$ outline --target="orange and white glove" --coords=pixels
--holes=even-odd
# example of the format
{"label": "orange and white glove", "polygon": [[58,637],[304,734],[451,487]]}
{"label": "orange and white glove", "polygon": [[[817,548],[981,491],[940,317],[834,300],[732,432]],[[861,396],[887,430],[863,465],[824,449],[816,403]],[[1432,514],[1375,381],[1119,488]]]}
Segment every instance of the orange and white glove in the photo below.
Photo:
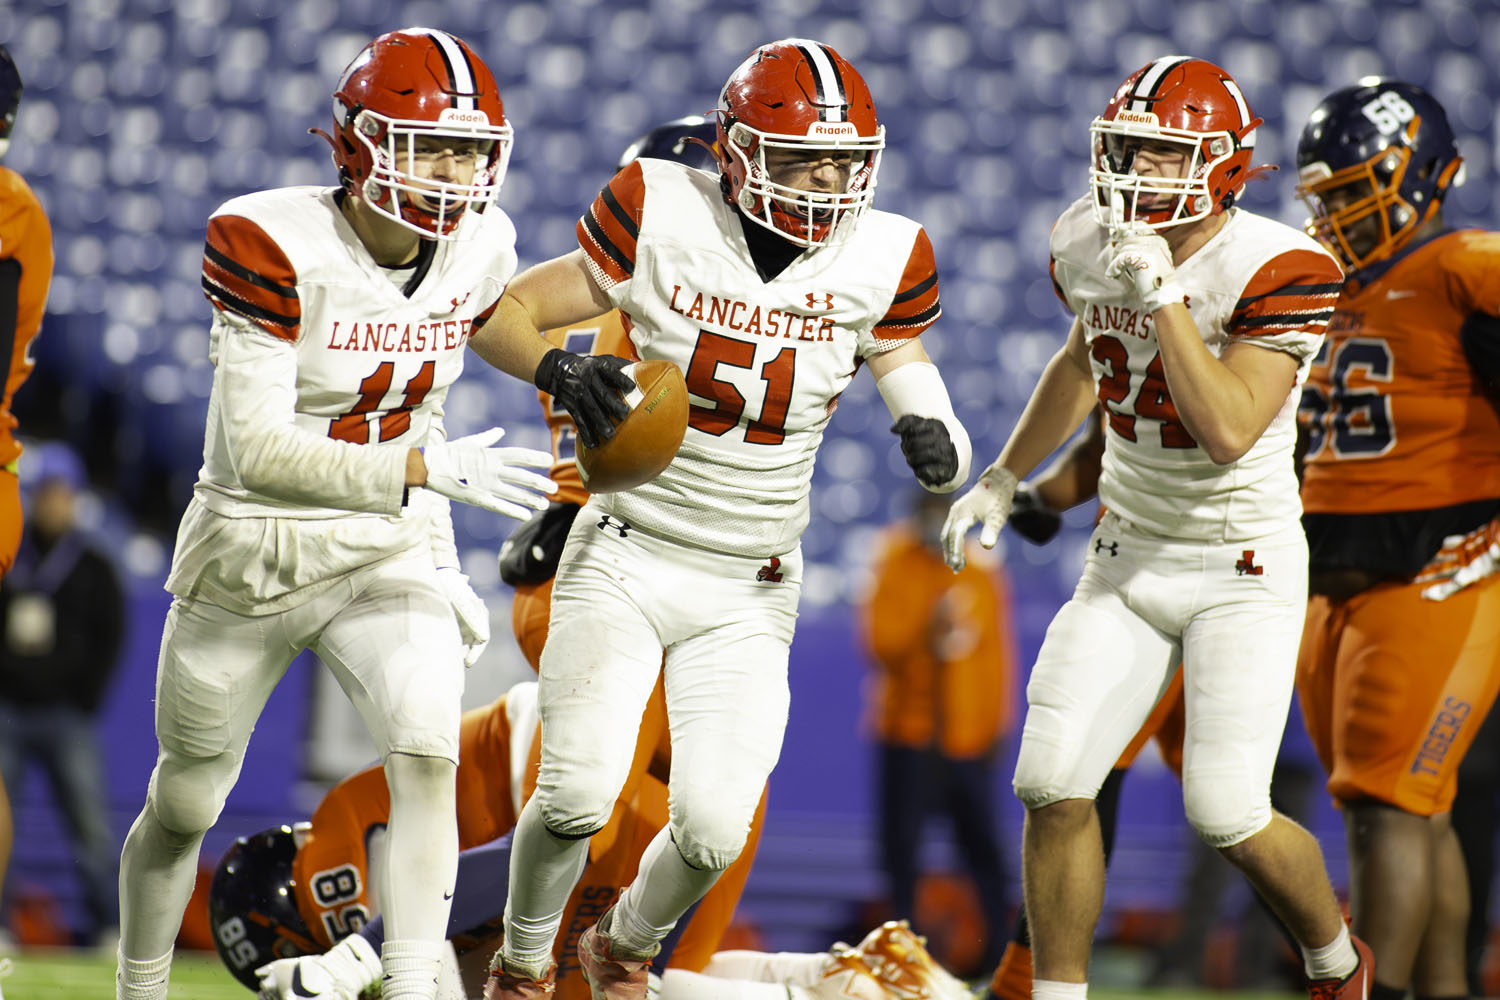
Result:
{"label": "orange and white glove", "polygon": [[1479,581],[1500,571],[1500,516],[1463,535],[1448,536],[1440,549],[1415,577],[1413,582],[1426,584],[1421,595],[1425,600],[1440,601]]}

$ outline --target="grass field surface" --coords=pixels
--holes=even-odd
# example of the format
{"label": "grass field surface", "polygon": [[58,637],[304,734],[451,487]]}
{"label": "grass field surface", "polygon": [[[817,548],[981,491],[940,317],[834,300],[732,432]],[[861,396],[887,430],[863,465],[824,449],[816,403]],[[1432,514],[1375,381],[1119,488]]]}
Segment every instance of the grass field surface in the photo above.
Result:
{"label": "grass field surface", "polygon": [[[114,957],[95,952],[47,949],[26,951],[11,955],[14,971],[0,983],[5,1000],[109,1000],[113,997]],[[174,961],[168,1000],[246,1000],[254,995],[231,977],[215,955],[198,952],[181,952]],[[1297,994],[1174,990],[1134,990],[1095,988],[1090,991],[1091,1000],[1284,1000]]]}

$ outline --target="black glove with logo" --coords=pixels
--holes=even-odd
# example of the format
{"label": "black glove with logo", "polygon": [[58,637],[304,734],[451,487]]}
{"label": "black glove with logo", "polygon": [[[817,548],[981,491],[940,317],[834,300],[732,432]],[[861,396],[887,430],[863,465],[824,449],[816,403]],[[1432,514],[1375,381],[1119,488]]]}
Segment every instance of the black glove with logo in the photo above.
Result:
{"label": "black glove with logo", "polygon": [[555,348],[544,355],[538,365],[533,381],[537,388],[551,395],[568,412],[576,427],[579,439],[586,447],[594,448],[614,436],[614,426],[630,412],[623,396],[636,387],[634,381],[621,370],[631,363],[623,358],[607,355],[582,355]]}
{"label": "black glove with logo", "polygon": [[1061,515],[1044,504],[1034,492],[1023,485],[1016,490],[1007,524],[1029,542],[1039,545],[1044,544],[1056,536],[1060,529]]}
{"label": "black glove with logo", "polygon": [[900,435],[902,454],[920,482],[926,486],[937,486],[950,482],[958,471],[958,455],[945,425],[938,419],[907,414],[899,418],[891,428],[892,432]]}

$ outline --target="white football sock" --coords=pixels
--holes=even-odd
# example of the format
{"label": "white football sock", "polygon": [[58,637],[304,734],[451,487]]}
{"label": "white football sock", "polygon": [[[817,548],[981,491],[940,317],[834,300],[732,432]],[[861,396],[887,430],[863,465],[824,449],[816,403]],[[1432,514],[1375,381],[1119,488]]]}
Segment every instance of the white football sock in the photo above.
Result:
{"label": "white football sock", "polygon": [[644,850],[636,879],[622,894],[613,910],[608,935],[616,955],[640,955],[653,954],[684,912],[705,895],[722,874],[723,869],[703,870],[688,865],[672,840],[669,827],[663,827]]}
{"label": "white football sock", "polygon": [[384,767],[390,792],[391,810],[387,829],[385,883],[380,888],[380,901],[388,939],[439,943],[445,939],[457,869],[458,841],[455,796],[456,765],[447,759],[390,753]]}
{"label": "white football sock", "polygon": [[167,996],[170,968],[173,954],[171,950],[155,959],[140,961],[128,958],[118,955],[116,1000],[164,1000]]}
{"label": "white football sock", "polygon": [[[168,830],[159,822],[149,798],[146,807],[136,819],[126,837],[122,853],[119,884],[120,902],[120,954],[138,965],[150,965],[163,959],[169,963],[176,938],[194,886],[202,834],[182,835]],[[166,981],[165,966],[161,972],[162,983]],[[154,956],[137,961],[135,956]]]}
{"label": "white football sock", "polygon": [[381,994],[382,1000],[435,1000],[442,961],[442,953],[446,946],[444,941],[387,940],[382,947],[381,958],[382,969]]}
{"label": "white football sock", "polygon": [[814,1000],[804,986],[774,982],[724,978],[677,969],[668,969],[663,973],[661,1000]]}
{"label": "white football sock", "polygon": [[1302,948],[1305,969],[1309,979],[1342,979],[1354,972],[1358,964],[1358,953],[1354,950],[1347,927],[1341,923],[1338,933],[1334,939],[1320,948]]}
{"label": "white football sock", "polygon": [[1056,981],[1033,980],[1032,991],[1032,1000],[1084,1000],[1087,996],[1087,983],[1075,983]]}
{"label": "white football sock", "polygon": [[568,839],[558,837],[547,829],[533,798],[523,809],[515,828],[512,845],[509,888],[505,909],[505,937],[501,952],[506,968],[511,972],[540,978],[552,963],[552,950],[567,902],[588,860],[588,838]]}
{"label": "white football sock", "polygon": [[728,950],[715,953],[702,971],[706,975],[720,978],[784,984],[810,985],[819,981],[824,974],[829,957],[827,952],[808,953],[790,952],[771,953],[747,950]]}

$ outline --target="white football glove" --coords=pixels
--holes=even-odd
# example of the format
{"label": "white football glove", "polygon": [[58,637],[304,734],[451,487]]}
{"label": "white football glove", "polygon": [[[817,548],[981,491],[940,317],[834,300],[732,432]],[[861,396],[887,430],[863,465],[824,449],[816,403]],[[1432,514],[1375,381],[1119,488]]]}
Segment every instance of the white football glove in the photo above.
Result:
{"label": "white football glove", "polygon": [[460,629],[461,639],[465,647],[464,660],[466,667],[472,667],[479,658],[490,639],[489,608],[470,586],[469,579],[458,567],[439,567],[437,574],[445,594],[450,602]]}
{"label": "white football glove", "polygon": [[489,642],[489,608],[469,584],[468,579],[458,567],[439,567],[438,578],[443,585],[443,590],[453,607],[453,615],[459,622],[459,636],[463,641],[463,666],[472,668]]}
{"label": "white football glove", "polygon": [[1112,197],[1112,221],[1109,228],[1112,252],[1112,257],[1106,269],[1106,276],[1121,278],[1130,285],[1148,312],[1154,312],[1167,304],[1185,302],[1185,294],[1176,281],[1171,251],[1164,238],[1141,223],[1124,221],[1122,197],[1116,192]]}
{"label": "white football glove", "polygon": [[263,1000],[300,1000],[304,998],[318,998],[322,1000],[357,1000],[361,992],[380,979],[382,970],[380,960],[369,943],[357,933],[345,938],[323,955],[277,960],[257,969],[256,974],[260,981],[259,997]]}
{"label": "white football glove", "polygon": [[953,571],[961,571],[965,565],[964,540],[968,529],[976,523],[981,523],[980,543],[987,549],[993,548],[1009,515],[1018,482],[1017,477],[1009,470],[995,463],[987,468],[979,477],[974,486],[951,506],[943,527],[941,536],[945,560]]}
{"label": "white football glove", "polygon": [[546,509],[550,499],[545,495],[556,491],[557,485],[548,477],[521,467],[548,468],[552,463],[552,456],[547,452],[526,448],[493,448],[505,432],[497,427],[451,441],[434,440],[421,448],[428,473],[425,487],[452,499],[520,520],[526,520],[535,511]]}

